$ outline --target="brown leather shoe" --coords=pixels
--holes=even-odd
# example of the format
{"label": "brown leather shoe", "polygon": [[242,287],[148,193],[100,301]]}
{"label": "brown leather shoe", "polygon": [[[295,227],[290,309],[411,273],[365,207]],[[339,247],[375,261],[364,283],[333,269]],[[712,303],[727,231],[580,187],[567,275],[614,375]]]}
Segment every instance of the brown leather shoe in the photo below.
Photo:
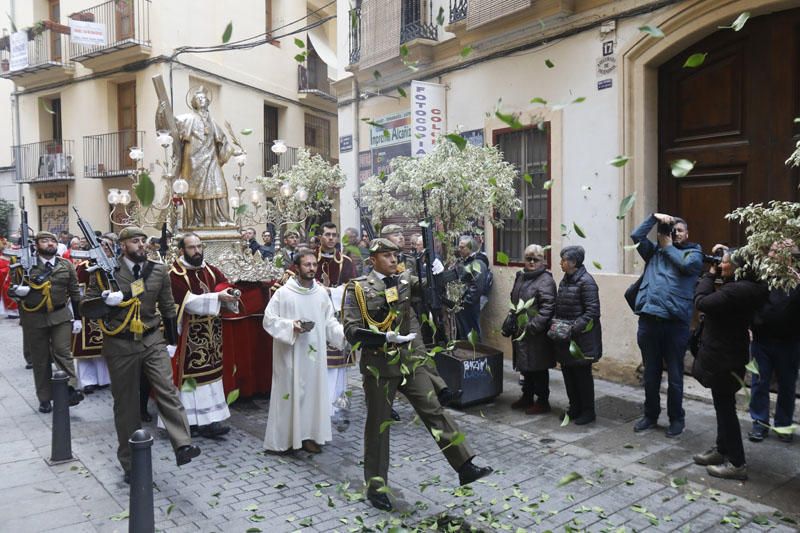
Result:
{"label": "brown leather shoe", "polygon": [[551,407],[550,407],[549,403],[545,403],[535,402],[528,407],[525,412],[529,415],[535,415],[547,413],[551,411]]}
{"label": "brown leather shoe", "polygon": [[307,452],[315,454],[321,453],[322,449],[315,441],[309,439],[302,441],[302,449]]}
{"label": "brown leather shoe", "polygon": [[517,410],[524,410],[531,406],[532,402],[530,397],[524,395],[516,401],[511,404],[510,408]]}

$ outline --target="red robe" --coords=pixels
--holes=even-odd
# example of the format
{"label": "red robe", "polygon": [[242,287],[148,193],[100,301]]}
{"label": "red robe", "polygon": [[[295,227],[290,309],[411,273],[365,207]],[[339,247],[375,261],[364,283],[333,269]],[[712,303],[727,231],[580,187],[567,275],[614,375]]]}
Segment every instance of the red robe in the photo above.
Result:
{"label": "red robe", "polygon": [[[317,281],[326,286],[335,287],[348,283],[352,279],[358,276],[354,264],[350,258],[339,251],[335,251],[332,255],[323,255],[321,248],[317,255],[318,265],[315,277]],[[328,349],[327,354],[327,358],[328,368],[337,368],[346,366],[350,366],[354,364],[354,354],[350,351],[345,351]]]}
{"label": "red robe", "polygon": [[[101,356],[103,340],[103,334],[96,320],[88,320],[82,317],[82,328],[81,332],[72,336],[72,353],[74,358],[91,358]],[[86,293],[92,275],[96,275],[96,273],[91,273],[86,270],[90,266],[88,261],[84,260],[79,262],[75,265],[80,289],[82,295]],[[98,278],[101,288],[104,283]]]}
{"label": "red robe", "polygon": [[17,310],[18,308],[17,302],[8,295],[8,290],[12,282],[10,272],[10,264],[9,260],[3,257],[0,257],[0,289],[2,292],[3,303],[6,311],[10,311]]}

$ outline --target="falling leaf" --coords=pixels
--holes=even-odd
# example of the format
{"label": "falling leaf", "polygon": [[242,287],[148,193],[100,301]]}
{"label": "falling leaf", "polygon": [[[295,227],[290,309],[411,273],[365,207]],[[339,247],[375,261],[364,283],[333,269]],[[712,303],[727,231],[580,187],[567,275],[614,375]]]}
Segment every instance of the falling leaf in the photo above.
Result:
{"label": "falling leaf", "polygon": [[688,482],[687,478],[673,478],[671,482],[671,486],[674,488],[678,488],[677,487],[686,485]]}
{"label": "falling leaf", "polygon": [[367,364],[367,368],[370,373],[375,377],[376,381],[380,381],[380,371],[375,367]]}
{"label": "falling leaf", "polygon": [[129,518],[129,510],[125,510],[121,512],[110,517],[110,520],[115,521],[121,521]]}
{"label": "falling leaf", "polygon": [[758,364],[756,360],[752,358],[745,367],[746,370],[755,375],[760,375]]}
{"label": "falling leaf", "polygon": [[228,394],[226,399],[227,405],[231,405],[235,402],[236,402],[239,397],[240,393],[240,391],[237,387],[237,389],[231,390]]}
{"label": "falling leaf", "polygon": [[254,514],[247,518],[249,520],[253,522],[261,522],[265,520],[265,516],[256,514]]}
{"label": "falling leaf", "polygon": [[594,322],[591,318],[582,331],[582,333],[587,333],[592,331],[594,326]]}
{"label": "falling leaf", "polygon": [[620,168],[624,166],[628,163],[630,159],[628,156],[623,155],[619,155],[607,163],[618,168]]}
{"label": "falling leaf", "polygon": [[[244,204],[237,207],[234,211],[235,215],[237,216],[241,216],[245,214],[248,208],[248,204]],[[282,257],[278,257],[279,260]]]}
{"label": "falling leaf", "polygon": [[404,98],[407,97],[407,93],[406,92],[402,87],[398,87],[397,90],[398,94],[402,97]]}
{"label": "falling leaf", "polygon": [[628,212],[631,210],[635,203],[636,198],[636,194],[635,192],[623,198],[620,204],[618,212],[617,219],[620,220],[624,219]]}
{"label": "falling leaf", "polygon": [[294,56],[295,61],[299,62],[297,63],[301,63],[305,62],[306,57],[305,53],[301,53],[303,54],[298,54]]}
{"label": "falling leaf", "polygon": [[170,503],[166,510],[166,516],[169,516],[173,510],[175,506],[175,504],[174,503]]}
{"label": "falling leaf", "polygon": [[553,180],[548,180],[543,183],[543,189],[545,190],[549,190],[551,189],[553,184]]}
{"label": "falling leaf", "polygon": [[222,42],[223,44],[228,43],[232,35],[233,27],[233,23],[229,22],[226,27],[222,36]]}
{"label": "falling leaf", "polygon": [[561,236],[566,236],[568,232],[567,227],[564,223],[560,224],[561,234]]}
{"label": "falling leaf", "polygon": [[297,47],[302,49],[306,47],[306,46],[305,42],[302,39],[296,38],[294,39],[294,43]]}
{"label": "falling leaf", "polygon": [[778,434],[783,435],[793,435],[798,426],[797,424],[792,424],[788,426],[775,427],[771,427],[772,431]]}
{"label": "falling leaf", "polygon": [[572,357],[579,360],[586,358],[584,354],[578,344],[574,340],[570,340],[569,352]]}
{"label": "falling leaf", "polygon": [[460,56],[463,58],[467,58],[473,51],[473,47],[471,46],[466,46],[460,50]]}
{"label": "falling leaf", "polygon": [[444,8],[440,6],[439,9],[436,19],[436,24],[439,26],[443,26],[445,17],[444,14]]}
{"label": "falling leaf", "polygon": [[313,524],[313,519],[312,517],[308,517],[298,522],[298,526],[299,525],[303,527],[311,527]]}
{"label": "falling leaf", "polygon": [[585,101],[586,99],[586,97],[577,97],[570,103],[574,104],[581,103]]}
{"label": "falling leaf", "polygon": [[684,159],[677,160],[670,161],[671,172],[674,177],[679,178],[683,178],[694,168],[695,162]]}
{"label": "falling leaf", "polygon": [[560,427],[566,427],[570,422],[570,418],[568,414],[564,412],[564,416],[562,421],[560,425]]}
{"label": "falling leaf", "polygon": [[251,135],[253,132],[253,130],[249,128],[245,128],[240,131],[241,134],[245,136]]}
{"label": "falling leaf", "polygon": [[474,350],[478,340],[478,333],[475,329],[471,329],[467,337],[468,342],[470,343]]}
{"label": "falling leaf", "polygon": [[574,471],[561,478],[557,484],[557,488],[568,484],[572,482],[583,478],[584,477],[580,474]]}
{"label": "falling leaf", "polygon": [[717,28],[722,29],[732,29],[736,32],[740,31],[744,27],[746,23],[749,19],[751,15],[750,12],[743,12],[738,16],[730,26],[721,26]]}
{"label": "falling leaf", "polygon": [[197,382],[195,378],[191,377],[188,377],[184,379],[181,389],[182,392],[194,392],[197,387]]}
{"label": "falling leaf", "polygon": [[48,104],[46,100],[42,99],[41,101],[40,99],[40,104],[43,110],[48,113],[52,115],[56,114],[54,110],[48,106]]}
{"label": "falling leaf", "polygon": [[467,144],[467,140],[460,135],[455,133],[446,134],[446,138],[452,142],[457,146],[460,151],[463,151]]}
{"label": "falling leaf", "polygon": [[638,248],[641,242],[640,240],[640,243],[638,243],[630,245],[626,245],[622,248],[627,251],[639,249]]}
{"label": "falling leaf", "polygon": [[544,99],[539,97],[535,97],[530,100],[530,103],[535,103],[545,105],[547,105],[547,101]]}
{"label": "falling leaf", "polygon": [[509,126],[513,129],[521,129],[523,126],[516,114],[505,114],[498,110],[495,112],[495,116],[500,120]]}
{"label": "falling leaf", "polygon": [[257,527],[251,527],[246,530],[246,533],[261,533],[262,531],[263,530]]}
{"label": "falling leaf", "polygon": [[533,181],[533,179],[531,175],[527,173],[526,172],[523,176],[523,180],[527,183],[532,185]]}
{"label": "falling leaf", "polygon": [[382,76],[380,72],[377,70],[376,69],[373,73],[373,76],[375,80],[380,80]]}
{"label": "falling leaf", "polygon": [[138,182],[134,187],[134,191],[142,207],[149,207],[152,203],[155,197],[155,186],[147,171],[142,171],[139,176]]}
{"label": "falling leaf", "polygon": [[545,66],[546,64],[547,68],[554,68],[555,65],[553,61],[549,59],[546,59],[545,62]]}
{"label": "falling leaf", "polygon": [[505,252],[501,251],[497,251],[496,254],[496,262],[503,265],[507,266],[509,262],[509,257]]}
{"label": "falling leaf", "polygon": [[638,27],[639,31],[646,33],[652,37],[657,38],[662,38],[666,36],[661,29],[656,26],[648,25],[644,25],[646,26]]}
{"label": "falling leaf", "polygon": [[683,66],[685,68],[696,68],[702,65],[705,61],[708,54],[706,53],[695,53],[688,57]]}
{"label": "falling leaf", "polygon": [[396,423],[398,423],[396,421],[389,419],[390,420],[386,420],[381,423],[379,429],[379,433],[384,433],[384,431]]}
{"label": "falling leaf", "polygon": [[286,394],[282,396],[283,401],[284,400],[288,400],[290,396],[290,393],[286,393]]}
{"label": "falling leaf", "polygon": [[400,54],[401,58],[405,58],[408,57],[409,53],[409,51],[408,46],[404,44],[400,48]]}
{"label": "falling leaf", "polygon": [[573,228],[576,234],[581,238],[586,238],[586,235],[581,227],[575,222],[573,222]]}

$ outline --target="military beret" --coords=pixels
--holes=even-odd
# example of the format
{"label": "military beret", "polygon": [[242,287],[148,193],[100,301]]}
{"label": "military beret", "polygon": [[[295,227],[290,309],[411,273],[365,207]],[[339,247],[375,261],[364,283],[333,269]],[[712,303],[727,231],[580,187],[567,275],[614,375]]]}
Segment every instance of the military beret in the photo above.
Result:
{"label": "military beret", "polygon": [[381,235],[384,236],[403,232],[403,228],[397,224],[390,224],[385,226],[381,230]]}
{"label": "military beret", "polygon": [[398,246],[389,240],[384,238],[376,238],[371,241],[369,248],[370,254],[374,254],[386,252],[399,252],[400,250]]}
{"label": "military beret", "polygon": [[135,226],[128,226],[123,229],[119,234],[119,241],[123,241],[131,238],[139,236],[143,237],[147,237],[146,233],[141,229]]}
{"label": "military beret", "polygon": [[293,236],[299,238],[300,238],[300,232],[296,230],[288,230],[283,234],[284,238],[291,236]]}
{"label": "military beret", "polygon": [[54,233],[47,231],[40,231],[34,236],[34,241],[37,241],[41,239],[49,238],[53,240],[58,241],[57,237]]}

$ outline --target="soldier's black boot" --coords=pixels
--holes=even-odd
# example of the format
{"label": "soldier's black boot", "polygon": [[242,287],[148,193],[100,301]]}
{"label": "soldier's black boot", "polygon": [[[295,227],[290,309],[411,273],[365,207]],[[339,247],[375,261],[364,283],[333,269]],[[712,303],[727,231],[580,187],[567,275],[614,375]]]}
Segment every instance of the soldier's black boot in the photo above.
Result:
{"label": "soldier's black boot", "polygon": [[200,455],[201,451],[199,447],[192,445],[185,445],[178,448],[175,452],[177,466],[181,466],[190,462],[194,458]]}
{"label": "soldier's black boot", "polygon": [[479,467],[473,464],[472,460],[470,459],[459,468],[458,472],[460,485],[467,485],[475,481],[488,475],[494,471],[491,467]]}
{"label": "soldier's black boot", "polygon": [[84,398],[84,394],[79,390],[77,390],[71,386],[69,386],[69,405],[74,406],[78,405]]}
{"label": "soldier's black boot", "polygon": [[387,495],[383,493],[368,493],[367,498],[372,505],[376,508],[383,511],[391,511],[393,507],[391,502]]}

